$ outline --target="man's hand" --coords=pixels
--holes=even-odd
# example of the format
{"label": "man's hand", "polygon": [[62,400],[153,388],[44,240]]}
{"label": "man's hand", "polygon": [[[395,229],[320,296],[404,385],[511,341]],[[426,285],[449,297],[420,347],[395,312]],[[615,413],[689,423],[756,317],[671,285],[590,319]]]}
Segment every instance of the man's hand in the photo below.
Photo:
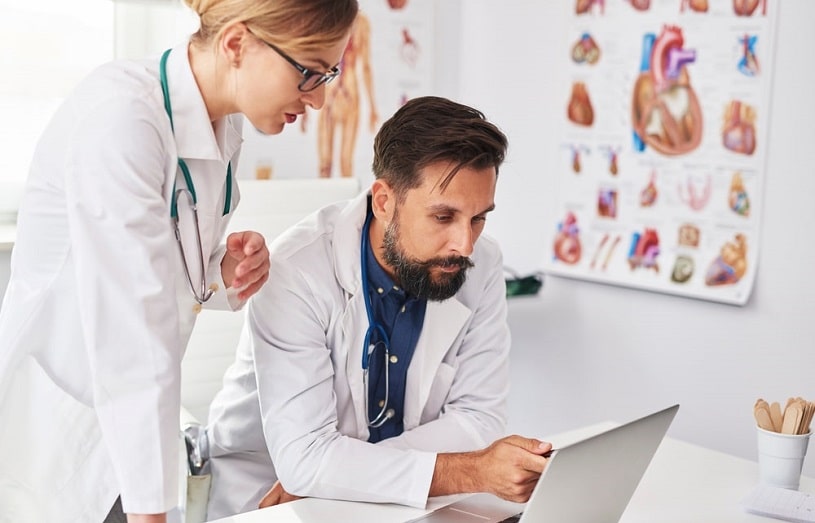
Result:
{"label": "man's hand", "polygon": [[303,498],[292,495],[285,491],[280,482],[278,480],[266,494],[259,503],[258,508],[264,508],[297,500]]}
{"label": "man's hand", "polygon": [[267,280],[269,276],[270,263],[269,259],[270,255],[263,236],[255,231],[245,231],[230,234],[227,239],[226,244],[227,249],[221,263],[222,278],[227,287],[242,288],[237,297],[241,300],[246,300],[258,291]]}
{"label": "man's hand", "polygon": [[429,496],[479,492],[488,492],[507,500],[522,503],[528,500],[548,460],[542,456],[552,449],[551,444],[528,438],[512,435],[496,441],[485,449],[476,452],[443,454],[438,454]]}

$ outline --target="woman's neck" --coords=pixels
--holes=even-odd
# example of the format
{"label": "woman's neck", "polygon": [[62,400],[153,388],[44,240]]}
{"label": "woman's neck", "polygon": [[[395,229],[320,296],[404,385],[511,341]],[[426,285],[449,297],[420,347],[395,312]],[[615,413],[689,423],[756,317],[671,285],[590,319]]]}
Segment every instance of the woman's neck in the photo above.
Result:
{"label": "woman's neck", "polygon": [[192,43],[188,44],[188,55],[193,75],[203,99],[211,121],[215,122],[227,115],[235,112],[230,94],[232,90],[230,83],[229,64],[210,46],[201,46]]}

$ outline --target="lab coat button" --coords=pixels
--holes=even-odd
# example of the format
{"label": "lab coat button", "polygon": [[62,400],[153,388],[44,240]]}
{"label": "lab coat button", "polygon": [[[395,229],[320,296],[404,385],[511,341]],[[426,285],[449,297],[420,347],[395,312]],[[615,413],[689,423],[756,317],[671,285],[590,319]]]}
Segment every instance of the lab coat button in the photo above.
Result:
{"label": "lab coat button", "polygon": [[192,308],[192,309],[195,314],[199,314],[200,313],[202,309],[202,305],[199,303],[195,303]]}
{"label": "lab coat button", "polygon": [[392,363],[394,364],[398,362],[398,357],[395,355],[391,355],[390,358],[390,363]]}
{"label": "lab coat button", "polygon": [[209,289],[213,292],[217,292],[219,289],[219,285],[216,283],[212,283],[209,287]]}

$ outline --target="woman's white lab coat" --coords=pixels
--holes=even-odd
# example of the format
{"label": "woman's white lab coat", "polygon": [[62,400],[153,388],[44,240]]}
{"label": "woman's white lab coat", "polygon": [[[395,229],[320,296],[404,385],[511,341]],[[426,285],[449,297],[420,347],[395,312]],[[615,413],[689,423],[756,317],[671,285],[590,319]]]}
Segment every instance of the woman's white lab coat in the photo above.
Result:
{"label": "woman's white lab coat", "polygon": [[[175,126],[175,137],[164,109],[157,60],[143,63],[116,62],[101,67],[84,80],[57,112],[37,146],[18,219],[18,239],[13,251],[11,277],[0,314],[0,522],[62,521],[100,523],[120,493],[125,512],[162,513],[177,504],[179,433],[180,361],[196,316],[170,219],[170,200],[179,156],[186,159],[197,190],[201,236],[208,284],[217,283],[220,289],[206,306],[231,309],[240,305],[233,290],[225,292],[220,273],[221,241],[229,216],[223,216],[227,162],[231,159],[234,172],[241,139],[241,119],[229,116],[212,124],[192,73],[185,44],[174,49],[166,66]],[[200,281],[199,256],[187,204],[180,202],[181,226],[194,282]],[[233,210],[239,198],[236,184],[231,195]],[[179,172],[179,189],[185,185]]]}
{"label": "woman's white lab coat", "polygon": [[368,441],[361,362],[364,335],[368,324],[361,287],[360,238],[368,200],[364,194],[350,203],[333,205],[306,219],[273,244],[270,282],[249,302],[248,321],[236,357],[210,410],[210,442],[213,455],[213,482],[208,515],[209,519],[253,509],[278,476],[286,490],[295,495],[425,506],[435,464],[436,452],[468,451],[485,447],[504,433],[510,337],[506,319],[505,287],[501,253],[493,240],[484,236],[477,241],[466,283],[455,297],[443,302],[428,302],[422,331],[408,370],[404,410],[404,434],[372,446]]}

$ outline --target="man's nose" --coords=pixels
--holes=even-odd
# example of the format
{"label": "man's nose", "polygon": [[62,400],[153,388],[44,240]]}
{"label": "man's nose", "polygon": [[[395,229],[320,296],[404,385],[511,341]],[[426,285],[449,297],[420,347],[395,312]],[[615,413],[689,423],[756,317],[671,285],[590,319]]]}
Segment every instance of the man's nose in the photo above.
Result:
{"label": "man's nose", "polygon": [[467,222],[455,228],[453,236],[451,239],[450,244],[453,251],[458,255],[465,257],[471,256],[474,249],[474,243],[476,238],[476,234],[473,230],[472,223]]}

